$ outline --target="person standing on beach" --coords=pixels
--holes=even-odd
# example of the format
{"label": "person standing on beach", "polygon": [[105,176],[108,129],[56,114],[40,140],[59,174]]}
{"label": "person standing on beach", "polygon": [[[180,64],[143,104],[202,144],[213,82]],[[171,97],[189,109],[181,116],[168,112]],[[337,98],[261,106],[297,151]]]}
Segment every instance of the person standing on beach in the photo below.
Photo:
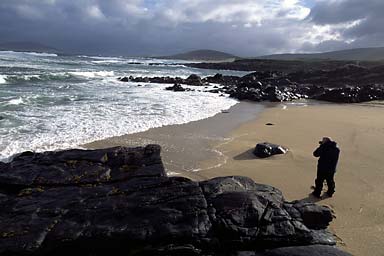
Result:
{"label": "person standing on beach", "polygon": [[332,141],[332,139],[328,137],[323,137],[319,143],[320,145],[313,153],[314,157],[319,157],[318,161],[317,170],[317,176],[315,182],[315,187],[312,195],[319,198],[323,187],[324,180],[326,180],[328,188],[327,192],[326,192],[328,196],[332,197],[335,191],[335,185],[334,176],[336,171],[336,167],[338,162],[340,150],[339,149],[336,142]]}

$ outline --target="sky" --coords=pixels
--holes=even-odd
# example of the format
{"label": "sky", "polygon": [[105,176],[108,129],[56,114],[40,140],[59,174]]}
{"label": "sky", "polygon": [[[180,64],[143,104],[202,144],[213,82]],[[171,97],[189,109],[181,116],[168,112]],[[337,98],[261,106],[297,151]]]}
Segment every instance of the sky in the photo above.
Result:
{"label": "sky", "polygon": [[39,42],[72,53],[122,55],[164,55],[199,49],[210,49],[224,51],[240,56],[247,57],[278,53],[311,52],[320,52],[352,48],[384,46],[384,0],[0,0],[0,42],[24,41]]}

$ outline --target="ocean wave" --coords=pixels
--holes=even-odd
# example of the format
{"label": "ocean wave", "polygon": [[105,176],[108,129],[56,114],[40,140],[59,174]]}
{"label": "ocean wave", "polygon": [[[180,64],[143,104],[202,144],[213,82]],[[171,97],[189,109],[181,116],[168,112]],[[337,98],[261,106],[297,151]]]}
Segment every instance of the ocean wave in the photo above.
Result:
{"label": "ocean wave", "polygon": [[0,75],[0,84],[12,84],[26,82],[31,82],[54,81],[60,81],[73,78],[98,78],[111,77],[115,75],[113,71],[74,71],[72,72],[63,72],[48,74],[38,74],[24,75],[20,74],[16,75]]}
{"label": "ocean wave", "polygon": [[99,64],[111,64],[122,63],[122,61],[120,60],[96,60],[92,61],[92,63]]}
{"label": "ocean wave", "polygon": [[0,84],[4,84],[7,83],[6,78],[8,77],[5,75],[0,75]]}
{"label": "ocean wave", "polygon": [[54,74],[46,74],[36,75],[38,74],[32,75],[4,75],[0,76],[0,84],[3,83],[3,84],[7,83],[12,84],[26,82],[50,81],[54,81],[63,80],[67,79],[71,77],[71,75],[66,73],[58,73]]}
{"label": "ocean wave", "polygon": [[164,59],[157,58],[141,57],[116,57],[98,56],[94,56],[80,55],[76,57],[83,58],[92,59],[91,63],[98,64],[121,64],[144,65],[149,65],[165,67],[166,66],[183,66],[183,64],[193,62],[193,61],[178,60]]}
{"label": "ocean wave", "polygon": [[24,103],[24,102],[23,98],[19,97],[19,98],[9,100],[8,104],[11,105],[19,105]]}
{"label": "ocean wave", "polygon": [[114,76],[114,71],[75,71],[71,72],[67,72],[70,74],[74,76],[86,77],[87,78],[104,77],[109,77]]}
{"label": "ocean wave", "polygon": [[41,57],[58,57],[58,55],[53,53],[45,53],[41,52],[43,53],[33,52],[22,52],[28,55],[31,55]]}
{"label": "ocean wave", "polygon": [[41,57],[57,57],[58,55],[53,53],[35,52],[27,52],[9,51],[0,51],[1,54],[12,55],[27,55]]}
{"label": "ocean wave", "polygon": [[103,60],[122,60],[125,58],[121,57],[117,57],[101,56],[86,56],[89,58]]}
{"label": "ocean wave", "polygon": [[[175,124],[180,124],[207,118],[221,112],[222,109],[227,109],[237,103],[236,100],[214,94],[202,92],[187,92],[179,94],[163,90],[168,85],[153,84],[144,88],[135,86],[131,87],[116,82],[113,90],[107,90],[111,84],[106,82],[98,85],[103,87],[103,101],[98,100],[100,88],[94,92],[94,96],[88,95],[89,99],[85,101],[76,101],[70,104],[47,106],[43,108],[32,107],[24,108],[22,115],[12,114],[24,124],[16,128],[13,134],[0,135],[0,144],[3,148],[0,152],[0,158],[5,159],[16,153],[29,150],[39,151],[63,149],[77,147],[82,144],[105,138],[144,131],[152,128]],[[18,129],[28,130],[29,133],[17,132]],[[22,104],[16,97],[14,103]],[[130,92],[129,100],[124,92]]]}

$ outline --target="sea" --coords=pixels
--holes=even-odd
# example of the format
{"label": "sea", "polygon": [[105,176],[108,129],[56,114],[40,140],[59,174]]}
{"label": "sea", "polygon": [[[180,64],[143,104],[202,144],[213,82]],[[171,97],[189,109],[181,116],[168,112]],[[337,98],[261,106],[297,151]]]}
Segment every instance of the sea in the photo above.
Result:
{"label": "sea", "polygon": [[196,69],[185,66],[183,61],[148,58],[93,56],[60,56],[55,54],[24,52],[0,51],[0,161],[7,161],[14,155],[24,151],[42,151],[74,148],[86,143],[106,138],[139,132],[161,126],[186,123],[211,117],[237,104],[236,100],[224,95],[205,92],[216,85],[212,84],[207,88],[195,87],[196,91],[176,92],[164,90],[167,84],[121,82],[117,78],[126,76],[143,77],[165,76],[185,78],[192,74],[204,77],[220,73],[226,75],[244,75],[248,72]]}

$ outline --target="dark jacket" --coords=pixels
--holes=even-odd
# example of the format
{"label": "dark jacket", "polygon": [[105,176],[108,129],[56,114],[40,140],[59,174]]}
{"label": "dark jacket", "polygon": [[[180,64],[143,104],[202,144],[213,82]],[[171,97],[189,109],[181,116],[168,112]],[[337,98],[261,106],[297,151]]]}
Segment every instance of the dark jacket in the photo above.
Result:
{"label": "dark jacket", "polygon": [[333,173],[336,171],[336,167],[338,162],[340,150],[338,148],[336,142],[332,141],[328,141],[328,142],[321,144],[313,153],[314,157],[319,157],[317,169],[322,172]]}

